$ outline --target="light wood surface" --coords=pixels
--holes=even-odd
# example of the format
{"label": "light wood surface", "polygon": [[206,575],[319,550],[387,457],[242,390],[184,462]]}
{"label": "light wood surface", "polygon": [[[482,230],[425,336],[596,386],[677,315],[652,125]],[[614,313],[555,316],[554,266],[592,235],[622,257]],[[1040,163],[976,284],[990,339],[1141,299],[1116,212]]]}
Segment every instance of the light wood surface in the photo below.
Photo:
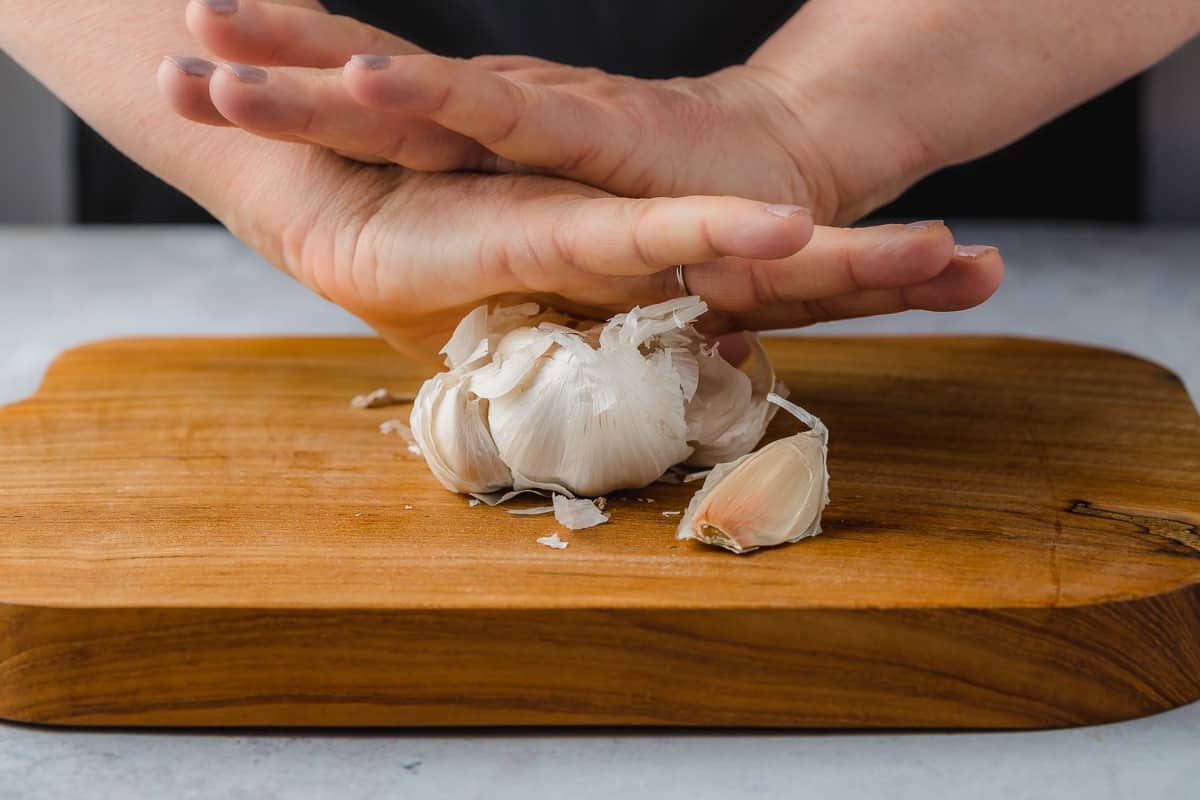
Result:
{"label": "light wood surface", "polygon": [[[832,498],[822,537],[741,557],[672,537],[692,487],[659,485],[611,498],[612,523],[563,535],[570,547],[551,551],[534,540],[557,529],[552,519],[477,507],[443,490],[398,437],[380,435],[377,424],[407,409],[352,410],[349,398],[380,386],[411,392],[426,375],[370,339],[166,339],[105,342],[70,351],[53,365],[36,397],[0,410],[0,716],[24,721],[92,725],[371,725],[574,724],[949,727],[1043,727],[1123,720],[1200,698],[1200,421],[1180,382],[1163,368],[1117,353],[1054,343],[994,338],[811,339],[768,342],[793,396],[829,423]],[[771,435],[793,430],[782,416]]]}

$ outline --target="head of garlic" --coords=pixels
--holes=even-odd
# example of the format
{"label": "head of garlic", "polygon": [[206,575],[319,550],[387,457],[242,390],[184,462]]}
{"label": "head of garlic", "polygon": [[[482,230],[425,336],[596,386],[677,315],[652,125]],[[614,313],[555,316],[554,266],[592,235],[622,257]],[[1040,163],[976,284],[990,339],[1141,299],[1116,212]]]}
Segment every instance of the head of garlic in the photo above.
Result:
{"label": "head of garlic", "polygon": [[620,489],[647,486],[676,464],[710,467],[749,453],[761,438],[776,408],[765,399],[776,388],[773,371],[756,339],[753,343],[755,367],[750,375],[726,362],[691,324],[708,309],[699,297],[685,297],[615,315],[608,323],[575,322],[531,304],[499,309],[477,308],[460,323],[443,351],[448,369],[426,382],[416,397],[411,418],[413,434],[435,477],[451,491],[485,494],[504,489],[543,489],[567,495],[596,496]]}

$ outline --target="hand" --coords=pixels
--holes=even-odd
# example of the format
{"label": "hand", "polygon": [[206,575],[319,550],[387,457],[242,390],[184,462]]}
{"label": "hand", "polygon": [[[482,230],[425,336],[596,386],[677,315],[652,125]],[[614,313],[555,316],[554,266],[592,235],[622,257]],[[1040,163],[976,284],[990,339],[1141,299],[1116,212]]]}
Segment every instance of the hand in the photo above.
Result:
{"label": "hand", "polygon": [[[575,313],[597,317],[679,295],[672,265],[688,263],[687,282],[714,310],[706,322],[710,331],[795,327],[829,319],[896,312],[911,308],[954,310],[982,303],[997,287],[1004,267],[995,249],[956,251],[952,235],[941,223],[850,229],[815,228],[804,211],[733,197],[625,199],[577,183],[543,176],[415,173],[399,167],[357,164],[324,149],[272,144],[273,161],[258,163],[225,192],[217,216],[271,261],[324,296],[363,318],[398,348],[427,355],[438,349],[461,316],[476,304],[498,299],[532,297]],[[218,108],[240,107],[269,84],[240,81],[232,69],[168,59],[158,69],[160,91],[173,107],[201,119],[221,116]]]}
{"label": "hand", "polygon": [[[778,74],[761,67],[739,66],[706,77],[656,81],[617,76],[522,56],[488,56],[464,61],[414,53],[409,43],[353,20],[249,0],[242,0],[238,13],[223,16],[194,1],[188,9],[188,27],[199,42],[221,57],[249,63],[302,67],[272,70],[270,87],[236,105],[218,105],[221,115],[247,130],[292,141],[306,141],[371,162],[390,162],[421,170],[469,170],[552,173],[629,197],[726,194],[811,207],[818,222],[848,221],[846,200],[839,197],[839,184],[804,125],[804,114]],[[354,52],[376,54],[345,60]]]}
{"label": "hand", "polygon": [[[216,212],[229,227],[302,282],[368,321],[398,348],[432,353],[469,307],[501,296],[532,296],[579,314],[599,316],[677,295],[673,264],[688,263],[688,283],[715,309],[706,322],[711,331],[800,326],[824,320],[921,308],[951,310],[981,303],[998,286],[1004,266],[994,248],[956,250],[951,233],[941,224],[842,230],[818,228],[805,248],[812,227],[806,214],[727,196],[628,201],[577,183],[543,177],[427,174],[354,164],[321,149],[276,147],[271,152],[304,153],[299,166],[263,164],[245,177],[244,199],[229,213]],[[218,15],[196,2],[188,5],[188,28],[211,49],[246,62],[258,53],[266,63],[342,63],[354,49],[375,49],[389,35],[338,17],[329,22],[318,12],[244,0],[234,16]],[[179,114],[209,125],[238,125],[275,139],[314,141],[250,124],[258,113],[287,107],[275,104],[274,93],[295,69],[259,70],[177,59],[165,61],[159,69],[159,89]],[[456,133],[420,118],[405,125],[408,135],[425,140],[415,152],[431,152],[428,141],[438,138],[453,152]],[[325,144],[362,155],[364,132],[350,125]],[[347,101],[339,74],[319,101]]]}

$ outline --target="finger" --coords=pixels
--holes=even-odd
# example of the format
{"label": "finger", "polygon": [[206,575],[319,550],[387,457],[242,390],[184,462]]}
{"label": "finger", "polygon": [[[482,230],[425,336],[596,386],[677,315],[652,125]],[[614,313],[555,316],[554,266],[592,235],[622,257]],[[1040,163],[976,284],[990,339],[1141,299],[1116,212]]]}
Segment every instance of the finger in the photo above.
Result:
{"label": "finger", "polygon": [[705,298],[715,308],[731,312],[746,312],[865,291],[894,289],[919,284],[934,278],[949,266],[954,254],[954,239],[949,229],[938,220],[904,225],[886,225],[857,228],[817,227],[809,244],[797,254],[779,260],[738,263],[695,263],[686,268],[689,288]]}
{"label": "finger", "polygon": [[352,101],[342,84],[340,71],[288,67],[268,69],[230,63],[217,71],[210,80],[210,93],[213,105],[226,120],[258,135],[292,141],[304,141],[345,153],[363,154],[362,160],[383,159],[419,170],[434,171],[470,168],[482,161],[486,153],[476,142],[421,118],[402,114],[371,111]]}
{"label": "finger", "polygon": [[470,62],[429,55],[417,55],[383,59],[352,58],[345,68],[346,87],[353,98],[369,108],[422,114],[438,124],[472,138],[496,154],[519,163],[552,169],[589,181],[614,172],[638,143],[638,129],[627,120],[614,120],[613,113],[600,104],[555,87],[515,81]]}
{"label": "finger", "polygon": [[994,294],[1002,282],[1004,271],[1003,259],[995,248],[985,247],[982,253],[972,256],[955,256],[937,276],[921,283],[899,288],[865,290],[838,296],[800,301],[755,312],[737,313],[717,312],[709,323],[714,331],[751,329],[760,330],[801,327],[821,322],[898,313],[909,310],[923,310],[939,312],[964,310],[981,304]]}
{"label": "finger", "polygon": [[498,55],[483,55],[470,58],[471,63],[484,69],[496,72],[510,72],[520,70],[550,68],[562,70],[561,64],[532,56],[507,54]]}
{"label": "finger", "polygon": [[396,36],[348,17],[332,15],[322,10],[257,0],[192,0],[187,5],[185,18],[188,29],[195,39],[219,57],[237,62],[271,65],[287,65],[313,67],[340,67],[355,53],[409,54],[423,52],[420,48]]}
{"label": "finger", "polygon": [[978,305],[988,299],[999,289],[1004,277],[1004,261],[997,247],[987,245],[956,246],[955,255],[949,268],[935,278],[915,286],[901,288],[904,302],[909,308],[938,312],[963,310]]}
{"label": "finger", "polygon": [[174,111],[185,118],[203,124],[226,127],[232,124],[224,118],[212,103],[209,92],[210,80],[218,66],[212,62],[192,56],[168,56],[163,59],[157,71],[156,78],[159,91]]}
{"label": "finger", "polygon": [[754,259],[777,259],[792,255],[805,246],[814,231],[810,212],[798,206],[770,205],[735,197],[701,197],[634,199],[607,197],[551,205],[527,229],[534,240],[531,268],[558,269],[560,265],[607,276],[650,276],[674,265],[709,261],[727,257]]}

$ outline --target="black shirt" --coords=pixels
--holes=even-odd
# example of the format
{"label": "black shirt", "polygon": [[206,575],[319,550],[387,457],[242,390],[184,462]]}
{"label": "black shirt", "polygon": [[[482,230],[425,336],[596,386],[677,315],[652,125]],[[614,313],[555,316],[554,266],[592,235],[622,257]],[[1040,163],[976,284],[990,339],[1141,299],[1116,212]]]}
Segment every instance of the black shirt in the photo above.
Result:
{"label": "black shirt", "polygon": [[[705,74],[743,61],[801,5],[801,0],[707,0],[702,3],[677,0],[490,0],[342,0],[325,2],[331,12],[346,14],[391,31],[439,54],[464,57],[487,53],[523,53],[565,63],[650,78]],[[1140,161],[1137,83],[1136,79],[1079,108],[1005,150],[971,164],[948,169],[920,183],[876,216],[908,218],[955,217],[1035,217],[1134,220],[1140,217]],[[188,200],[131,163],[81,124],[77,141],[79,219],[83,222],[169,222],[206,220],[208,216]]]}

